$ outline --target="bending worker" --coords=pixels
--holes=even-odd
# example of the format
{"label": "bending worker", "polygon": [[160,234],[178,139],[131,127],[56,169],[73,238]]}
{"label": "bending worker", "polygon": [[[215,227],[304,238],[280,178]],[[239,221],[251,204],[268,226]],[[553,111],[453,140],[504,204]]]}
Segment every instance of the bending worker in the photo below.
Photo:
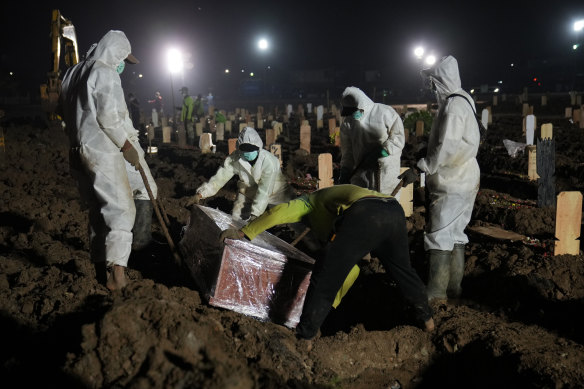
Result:
{"label": "bending worker", "polygon": [[355,87],[347,87],[343,93],[341,101],[343,107],[341,115],[345,117],[340,130],[342,155],[340,164],[341,168],[339,184],[352,184],[390,194],[399,183],[401,153],[405,143],[404,127],[401,118],[393,108],[387,105],[375,103],[361,90]]}
{"label": "bending worker", "polygon": [[366,253],[372,252],[379,258],[387,271],[396,282],[405,299],[413,306],[417,320],[430,332],[435,328],[424,285],[410,264],[409,249],[404,212],[397,200],[387,195],[352,185],[337,185],[312,192],[284,204],[277,205],[241,229],[229,229],[222,232],[220,239],[253,239],[262,232],[276,225],[301,221],[310,227],[323,244],[328,242],[325,256],[315,261],[299,324],[296,329],[297,336],[303,339],[310,339],[315,336],[330,310],[336,295],[350,271]]}
{"label": "bending worker", "polygon": [[239,176],[238,184],[238,194],[233,206],[232,215],[233,219],[243,219],[254,218],[260,215],[265,211],[269,204],[273,205],[288,201],[295,197],[295,193],[281,172],[279,159],[263,148],[263,142],[257,132],[252,127],[244,127],[240,133],[237,142],[237,150],[227,157],[223,165],[209,181],[198,188],[195,195],[188,201],[187,206],[199,203],[203,199],[214,195],[235,175]]}
{"label": "bending worker", "polygon": [[426,184],[429,194],[429,221],[427,225],[424,240],[425,249],[429,254],[429,265],[428,295],[430,299],[444,300],[448,297],[458,298],[461,293],[461,282],[464,274],[465,246],[469,237],[463,232],[470,220],[480,181],[480,170],[476,157],[480,142],[480,134],[472,98],[462,89],[457,61],[453,56],[447,56],[432,68],[423,70],[422,74],[436,94],[439,107],[438,113],[431,128],[426,156],[418,161],[417,167],[426,174]]}
{"label": "bending worker", "polygon": [[98,279],[103,280],[106,276],[106,265],[111,271],[106,283],[107,287],[112,290],[123,288],[127,283],[125,271],[133,243],[136,249],[141,248],[149,242],[151,230],[152,205],[137,167],[143,169],[155,197],[158,190],[144,159],[144,153],[138,142],[138,131],[133,127],[125,101],[119,74],[123,71],[126,62],[133,63],[138,62],[131,52],[130,43],[122,31],[108,31],[96,45],[92,46],[85,59],[67,71],[62,84],[61,102],[70,144],[70,164],[72,175],[77,179],[81,197],[89,206],[90,256],[95,265]]}

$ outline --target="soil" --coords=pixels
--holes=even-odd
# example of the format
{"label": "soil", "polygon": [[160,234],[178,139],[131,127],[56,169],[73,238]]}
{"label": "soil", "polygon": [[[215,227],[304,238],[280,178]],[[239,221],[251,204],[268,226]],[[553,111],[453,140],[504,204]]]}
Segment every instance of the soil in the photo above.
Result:
{"label": "soil", "polygon": [[[207,305],[189,276],[177,268],[158,224],[153,223],[155,244],[147,254],[132,255],[127,273],[132,282],[123,291],[112,293],[96,281],[88,253],[87,212],[81,204],[75,183],[68,171],[68,143],[62,131],[49,128],[37,120],[4,121],[5,149],[0,149],[0,320],[3,327],[0,354],[2,386],[172,388],[421,388],[432,387],[579,388],[584,386],[584,338],[580,316],[584,309],[584,255],[553,255],[556,209],[537,206],[538,186],[527,179],[527,153],[511,158],[503,146],[502,139],[522,142],[520,106],[508,102],[494,108],[494,117],[479,155],[482,182],[470,226],[495,226],[524,235],[526,239],[515,241],[497,239],[470,231],[462,300],[434,305],[436,330],[428,334],[412,324],[412,315],[376,258],[362,262],[362,273],[340,306],[330,313],[310,351],[288,328]],[[201,154],[199,150],[160,145],[159,154],[148,158],[162,201],[171,222],[170,232],[176,242],[189,214],[184,204],[198,186],[214,173],[227,154],[227,142],[220,141],[215,154]],[[557,101],[554,106],[537,107],[538,123],[551,122],[554,126],[556,162],[556,192],[584,190],[583,131],[560,115],[569,102]],[[330,145],[327,130],[312,131],[312,155],[298,153],[298,121],[288,123],[279,142],[283,144],[284,170],[299,193],[315,190],[318,152],[331,152],[336,164],[341,156],[338,148]],[[414,213],[408,220],[412,263],[425,282],[427,266],[422,244],[425,214],[423,189],[415,189]],[[233,180],[205,204],[229,212],[237,189]],[[403,153],[404,165],[414,162],[422,140],[411,139]],[[273,230],[283,239],[291,239],[286,230]]]}

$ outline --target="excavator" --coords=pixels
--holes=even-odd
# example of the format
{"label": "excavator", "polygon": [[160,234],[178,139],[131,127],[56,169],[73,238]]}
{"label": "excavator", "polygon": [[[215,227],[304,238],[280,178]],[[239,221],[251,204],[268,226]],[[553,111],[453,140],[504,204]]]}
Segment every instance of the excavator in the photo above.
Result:
{"label": "excavator", "polygon": [[42,110],[47,113],[47,119],[51,122],[59,121],[60,119],[57,113],[56,114],[61,88],[61,56],[63,56],[66,69],[78,63],[79,59],[77,38],[74,26],[71,21],[63,16],[59,10],[53,10],[52,14],[50,39],[51,37],[52,67],[48,74],[48,83],[40,85],[41,106]]}

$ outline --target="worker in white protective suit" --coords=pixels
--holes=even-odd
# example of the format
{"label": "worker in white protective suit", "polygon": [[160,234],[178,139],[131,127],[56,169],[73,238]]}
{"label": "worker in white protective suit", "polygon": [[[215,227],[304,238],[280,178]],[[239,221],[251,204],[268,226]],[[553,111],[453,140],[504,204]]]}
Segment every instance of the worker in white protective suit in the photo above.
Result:
{"label": "worker in white protective suit", "polygon": [[423,70],[422,74],[437,96],[439,109],[431,129],[426,156],[418,161],[417,167],[426,174],[426,184],[429,194],[429,222],[426,228],[424,243],[425,249],[429,254],[428,299],[444,300],[448,297],[457,298],[461,293],[461,282],[464,274],[465,244],[469,241],[464,231],[470,220],[480,180],[480,170],[476,157],[480,142],[480,133],[475,114],[475,106],[471,96],[462,89],[457,61],[453,56],[447,56],[433,67]]}
{"label": "worker in white protective suit", "polygon": [[[138,63],[137,59],[131,54],[130,43],[123,31],[111,31],[105,34],[100,41],[92,46],[85,59],[67,71],[62,82],[61,103],[70,143],[70,160],[71,172],[77,180],[82,200],[89,205],[90,254],[96,268],[98,280],[105,280],[108,289],[114,290],[123,288],[127,283],[125,272],[133,244],[144,246],[150,240],[152,206],[138,167],[144,171],[153,194],[157,196],[157,187],[144,158],[144,153],[138,142],[138,131],[134,128],[127,109],[120,77],[126,63]],[[107,268],[110,273],[106,280]]]}
{"label": "worker in white protective suit", "polygon": [[340,130],[342,155],[341,160],[339,184],[351,184],[378,191],[385,194],[391,194],[399,182],[401,153],[405,143],[404,127],[400,116],[392,107],[378,103],[374,103],[361,89],[354,87],[347,87],[343,92],[341,102],[343,107],[341,115],[345,117]]}
{"label": "worker in white protective suit", "polygon": [[244,127],[240,133],[237,142],[237,150],[227,157],[223,165],[209,181],[198,188],[195,195],[187,202],[187,206],[197,204],[203,199],[214,195],[235,175],[239,176],[238,184],[238,194],[232,209],[232,218],[238,220],[254,219],[262,214],[269,205],[274,205],[289,201],[295,197],[295,192],[288,184],[286,179],[281,170],[278,158],[263,148],[263,142],[257,132],[252,127]]}

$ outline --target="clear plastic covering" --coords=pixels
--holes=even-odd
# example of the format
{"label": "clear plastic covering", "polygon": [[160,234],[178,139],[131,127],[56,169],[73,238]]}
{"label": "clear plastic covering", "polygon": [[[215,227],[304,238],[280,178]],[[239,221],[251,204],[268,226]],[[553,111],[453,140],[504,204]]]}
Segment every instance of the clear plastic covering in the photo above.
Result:
{"label": "clear plastic covering", "polygon": [[524,143],[515,142],[508,139],[504,139],[503,142],[506,149],[509,155],[513,158],[515,158],[518,154],[519,153],[523,153],[527,145]]}
{"label": "clear plastic covering", "polygon": [[198,205],[192,210],[190,219],[179,246],[192,275],[200,290],[212,305],[228,309],[264,320],[268,320],[291,327],[295,327],[299,320],[314,260],[296,248],[267,232],[258,235],[252,242],[226,239],[225,244],[219,242],[220,231],[230,228],[240,228],[246,223],[232,220],[230,216],[218,210]]}

